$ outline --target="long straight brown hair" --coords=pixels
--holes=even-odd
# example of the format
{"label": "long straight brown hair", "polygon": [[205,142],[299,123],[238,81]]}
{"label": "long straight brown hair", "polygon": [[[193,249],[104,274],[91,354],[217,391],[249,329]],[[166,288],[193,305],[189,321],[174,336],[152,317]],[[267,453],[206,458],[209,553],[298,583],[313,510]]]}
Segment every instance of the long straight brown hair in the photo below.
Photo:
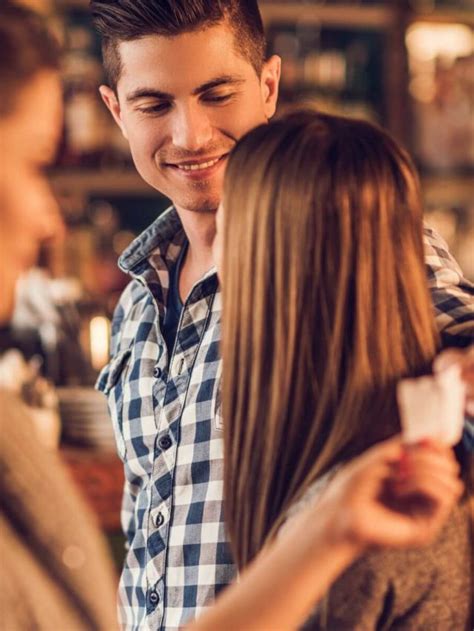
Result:
{"label": "long straight brown hair", "polygon": [[247,565],[278,527],[288,509],[322,473],[399,429],[394,384],[400,377],[425,373],[437,348],[437,337],[423,261],[422,212],[418,180],[409,157],[388,134],[369,123],[310,112],[299,112],[253,130],[238,144],[229,161],[224,189],[223,315],[223,400],[225,456],[225,509],[232,549],[239,568]]}

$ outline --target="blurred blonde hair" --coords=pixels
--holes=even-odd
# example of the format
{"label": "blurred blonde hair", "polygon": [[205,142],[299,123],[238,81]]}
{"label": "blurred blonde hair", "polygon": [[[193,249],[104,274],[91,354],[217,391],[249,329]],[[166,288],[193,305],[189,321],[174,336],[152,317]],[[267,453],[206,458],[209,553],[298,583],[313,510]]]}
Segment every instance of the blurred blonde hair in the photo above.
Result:
{"label": "blurred blonde hair", "polygon": [[2,0],[0,4],[0,47],[2,52],[0,56],[0,80],[2,87],[2,97],[0,101],[0,117],[7,116],[15,109],[17,96],[33,77],[43,70],[59,71],[60,61],[60,46],[49,29],[45,18],[27,8],[9,0]]}
{"label": "blurred blonde hair", "polygon": [[388,134],[366,122],[301,111],[252,131],[239,143],[229,161],[224,190],[223,319],[223,400],[225,456],[225,508],[233,553],[240,568],[249,562],[281,523],[287,509],[322,474],[338,463],[354,456],[373,443],[397,431],[399,423],[395,399],[395,381],[401,377],[425,372],[437,348],[437,337],[425,272],[422,239],[422,212],[418,180],[410,158]]}

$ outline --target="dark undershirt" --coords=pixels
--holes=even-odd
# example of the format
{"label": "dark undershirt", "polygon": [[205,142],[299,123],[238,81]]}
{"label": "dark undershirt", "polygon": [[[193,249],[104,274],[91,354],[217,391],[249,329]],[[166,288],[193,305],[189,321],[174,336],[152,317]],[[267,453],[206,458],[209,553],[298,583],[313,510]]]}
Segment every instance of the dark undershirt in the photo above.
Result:
{"label": "dark undershirt", "polygon": [[186,241],[182,248],[176,261],[169,271],[169,287],[165,315],[162,326],[162,331],[168,351],[168,357],[170,361],[173,350],[180,318],[183,306],[179,292],[179,281],[180,273],[188,247],[188,242]]}

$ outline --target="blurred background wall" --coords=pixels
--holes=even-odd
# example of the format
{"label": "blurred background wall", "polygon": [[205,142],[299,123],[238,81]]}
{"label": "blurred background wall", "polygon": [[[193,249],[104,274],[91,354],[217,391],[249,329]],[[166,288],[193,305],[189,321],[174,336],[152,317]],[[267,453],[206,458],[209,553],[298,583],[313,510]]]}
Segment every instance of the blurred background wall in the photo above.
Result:
{"label": "blurred background wall", "polygon": [[[280,111],[298,104],[373,120],[388,128],[415,156],[421,173],[428,221],[444,236],[468,277],[474,277],[474,0],[361,0],[357,1],[313,0],[287,2],[262,0],[260,4],[267,28],[269,53],[277,53],[284,59]],[[86,0],[27,0],[29,4],[46,13],[64,43],[63,67],[66,107],[63,141],[52,175],[69,227],[69,235],[63,251],[56,253],[51,262],[57,274],[77,276],[88,294],[100,297],[106,311],[110,311],[125,280],[115,268],[115,259],[128,243],[169,203],[141,180],[134,170],[126,143],[99,99],[97,87],[102,78],[99,41],[91,27]]]}

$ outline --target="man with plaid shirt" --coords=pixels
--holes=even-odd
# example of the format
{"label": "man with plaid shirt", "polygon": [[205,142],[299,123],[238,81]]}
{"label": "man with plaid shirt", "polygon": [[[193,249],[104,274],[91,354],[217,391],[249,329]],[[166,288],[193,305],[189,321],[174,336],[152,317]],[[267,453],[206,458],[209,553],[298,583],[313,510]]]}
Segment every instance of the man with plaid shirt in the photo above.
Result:
{"label": "man with plaid shirt", "polygon": [[[248,0],[132,0],[92,0],[91,7],[95,23],[103,38],[103,51],[109,86],[101,86],[102,97],[130,145],[135,164],[144,180],[170,198],[174,205],[155,221],[122,255],[118,265],[132,277],[118,304],[113,320],[111,361],[99,377],[98,388],[107,395],[120,456],[124,462],[126,477],[121,521],[128,540],[128,552],[120,583],[119,597],[121,622],[126,629],[177,629],[215,599],[217,592],[234,579],[235,571],[226,541],[223,514],[223,449],[220,398],[221,363],[219,357],[221,297],[212,260],[215,213],[220,198],[227,155],[244,132],[269,119],[275,112],[281,61],[275,56],[265,61],[263,29],[256,1]],[[440,330],[449,345],[467,345],[474,332],[474,288],[465,280],[440,238],[427,228],[425,240],[429,280]]]}

